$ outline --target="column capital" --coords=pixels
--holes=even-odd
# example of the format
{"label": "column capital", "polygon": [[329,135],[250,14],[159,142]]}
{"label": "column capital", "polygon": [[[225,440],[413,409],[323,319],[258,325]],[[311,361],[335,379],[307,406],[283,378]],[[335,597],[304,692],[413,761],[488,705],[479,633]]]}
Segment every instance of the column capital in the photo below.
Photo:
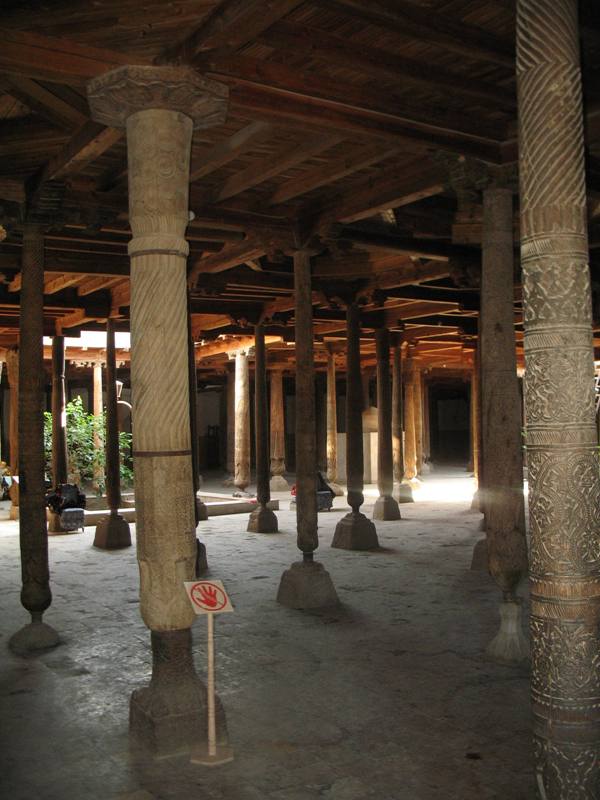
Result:
{"label": "column capital", "polygon": [[131,114],[150,109],[163,109],[181,113],[192,119],[194,129],[207,128],[221,124],[226,120],[229,90],[227,86],[199,75],[196,70],[189,67],[167,67],[127,65],[110,71],[91,80],[86,87],[92,117],[95,121],[112,127],[123,128]]}

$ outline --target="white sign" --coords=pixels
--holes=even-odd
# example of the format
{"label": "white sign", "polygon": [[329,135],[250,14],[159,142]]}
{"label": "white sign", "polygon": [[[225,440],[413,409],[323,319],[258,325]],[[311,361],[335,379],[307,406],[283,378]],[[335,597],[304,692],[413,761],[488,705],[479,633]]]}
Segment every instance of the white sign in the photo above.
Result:
{"label": "white sign", "polygon": [[229,598],[221,581],[215,580],[200,580],[202,581],[184,582],[185,588],[194,611],[197,615],[204,614],[230,613],[234,611],[233,607]]}

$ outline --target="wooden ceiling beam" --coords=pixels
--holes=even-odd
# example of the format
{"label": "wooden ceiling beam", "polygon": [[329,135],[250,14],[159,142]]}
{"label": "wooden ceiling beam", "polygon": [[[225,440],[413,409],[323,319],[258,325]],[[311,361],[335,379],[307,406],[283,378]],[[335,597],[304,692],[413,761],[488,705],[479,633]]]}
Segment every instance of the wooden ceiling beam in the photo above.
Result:
{"label": "wooden ceiling beam", "polygon": [[272,24],[301,5],[304,0],[247,0],[224,0],[204,19],[198,28],[179,42],[168,48],[156,59],[156,63],[194,63],[198,54],[204,50],[224,47],[235,50],[252,41]]}
{"label": "wooden ceiling beam", "polygon": [[80,110],[35,81],[26,77],[14,75],[5,78],[6,89],[9,94],[22,102],[39,115],[48,121],[70,131],[75,126],[80,126],[87,121],[87,116]]}
{"label": "wooden ceiling beam", "polygon": [[336,10],[386,30],[392,30],[407,38],[422,41],[469,59],[481,60],[505,67],[513,73],[515,60],[514,43],[506,40],[481,28],[434,10],[416,5],[405,0],[394,0],[393,4],[380,0],[328,0],[329,9]]}
{"label": "wooden ceiling beam", "polygon": [[452,91],[452,95],[512,112],[516,111],[516,92],[471,76],[467,77],[454,71],[443,70],[419,61],[383,51],[378,48],[367,46],[356,40],[342,37],[310,26],[280,21],[259,37],[264,43],[292,53],[296,52],[306,58],[314,58],[326,64],[353,70],[372,77],[397,82],[401,76],[402,84],[414,85],[442,94]]}
{"label": "wooden ceiling beam", "polygon": [[86,122],[76,131],[62,151],[52,158],[44,168],[37,179],[37,185],[40,185],[46,181],[60,179],[78,172],[94,161],[108,150],[125,135],[123,130],[103,126],[90,120]]}
{"label": "wooden ceiling beam", "polygon": [[213,172],[246,152],[257,143],[273,133],[272,126],[264,122],[256,121],[247,125],[228,138],[216,145],[201,156],[194,159],[191,166],[190,177],[191,183]]}
{"label": "wooden ceiling beam", "polygon": [[74,42],[67,39],[46,36],[36,33],[0,28],[0,72],[55,83],[78,85],[85,85],[90,79],[121,65],[131,63],[147,63],[145,59],[132,56],[119,52]]}
{"label": "wooden ceiling beam", "polygon": [[255,259],[263,256],[266,252],[266,247],[253,239],[248,239],[241,243],[225,248],[216,254],[198,259],[194,262],[189,272],[188,279],[188,284],[193,287],[198,276],[204,273],[214,273],[221,272],[244,263],[249,259]]}

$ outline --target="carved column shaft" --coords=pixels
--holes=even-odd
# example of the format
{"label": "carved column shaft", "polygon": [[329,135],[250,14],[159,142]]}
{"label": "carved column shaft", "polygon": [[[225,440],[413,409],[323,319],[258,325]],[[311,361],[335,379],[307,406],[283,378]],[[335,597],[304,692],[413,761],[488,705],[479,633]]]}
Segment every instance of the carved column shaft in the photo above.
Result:
{"label": "carved column shaft", "polygon": [[235,471],[235,363],[228,366],[226,382],[226,469],[229,475],[233,478]]}
{"label": "carved column shaft", "polygon": [[235,359],[235,437],[234,484],[243,492],[250,483],[250,454],[251,450],[250,431],[250,395],[248,357],[246,352],[237,352]]}
{"label": "carved column shaft", "polygon": [[348,502],[354,513],[358,512],[364,501],[363,491],[364,485],[364,465],[362,412],[364,395],[363,390],[363,378],[360,361],[360,322],[359,309],[357,303],[350,303],[347,310],[347,359],[346,418],[346,455],[347,489]]}
{"label": "carved column shaft", "polygon": [[422,374],[420,369],[415,363],[413,374],[413,411],[415,444],[416,470],[418,475],[422,474],[423,464],[423,393]]}
{"label": "carved column shaft", "polygon": [[392,497],[393,485],[392,419],[392,399],[390,377],[390,338],[388,329],[378,329],[376,333],[378,433],[378,488],[380,496],[376,502],[372,518],[382,520],[400,519],[400,512],[396,500]]}
{"label": "carved column shaft", "polygon": [[484,190],[480,332],[482,431],[486,481],[484,498],[489,570],[504,593],[512,596],[518,583],[527,570],[527,552],[525,539],[520,397],[516,369],[513,299],[513,254],[512,195],[509,189],[490,187]]}
{"label": "carved column shaft", "polygon": [[45,376],[43,358],[43,297],[44,275],[44,239],[42,227],[28,222],[24,228],[22,256],[22,281],[20,315],[19,424],[19,497],[20,513],[19,520],[22,580],[21,603],[33,615],[41,615],[50,605],[52,599],[49,582],[48,549],[45,502],[43,416],[45,408]]}
{"label": "carved column shaft", "polygon": [[326,400],[327,408],[327,478],[330,483],[336,483],[338,479],[337,472],[337,406],[335,354],[329,350],[327,354],[327,396]]}
{"label": "carved column shaft", "polygon": [[270,373],[270,465],[271,471],[274,476],[281,476],[285,471],[285,438],[284,415],[283,380],[283,375],[281,370],[272,370]]}
{"label": "carved column shaft", "polygon": [[531,540],[531,565],[532,702],[538,783],[543,785],[547,800],[586,800],[597,797],[600,780],[600,670],[599,666],[600,638],[600,487],[594,405],[591,297],[586,222],[586,189],[577,7],[575,0],[519,0],[517,22],[517,70],[520,126],[521,254],[524,284],[525,342],[526,365],[525,382]]}
{"label": "carved column shaft", "polygon": [[294,255],[294,271],[296,351],[296,485],[297,537],[298,547],[307,558],[318,548],[316,479],[317,463],[315,391],[313,339],[311,266],[309,254],[304,251],[296,251]]}
{"label": "carved column shaft", "polygon": [[415,370],[413,360],[409,358],[407,362],[405,392],[404,420],[405,428],[404,469],[405,476],[408,481],[414,481],[417,477],[417,445],[415,425],[415,384],[418,374]]}
{"label": "carved column shaft", "polygon": [[471,373],[471,386],[470,409],[472,453],[474,477],[478,486],[480,476],[480,402],[479,379],[479,371],[476,364]]}
{"label": "carved column shaft", "polygon": [[402,358],[401,343],[397,342],[393,345],[392,354],[392,438],[393,472],[394,480],[398,483],[402,483],[405,477],[404,470],[403,425],[403,403]]}
{"label": "carved column shaft", "polygon": [[7,351],[6,359],[8,380],[10,393],[9,426],[9,459],[12,475],[18,474],[19,456],[18,424],[19,412],[19,352],[18,348],[12,348]]}
{"label": "carved column shaft", "polygon": [[66,483],[68,470],[67,457],[66,405],[65,390],[65,348],[63,336],[53,336],[52,341],[52,479],[55,486]]}

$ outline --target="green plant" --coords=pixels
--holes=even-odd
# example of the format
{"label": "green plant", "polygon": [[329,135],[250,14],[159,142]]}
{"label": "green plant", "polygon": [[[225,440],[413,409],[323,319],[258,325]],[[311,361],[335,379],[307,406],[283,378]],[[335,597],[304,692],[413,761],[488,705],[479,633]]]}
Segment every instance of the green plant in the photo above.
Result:
{"label": "green plant", "polygon": [[[105,424],[105,412],[99,417],[86,413],[80,397],[77,397],[66,405],[67,448],[68,454],[68,472],[78,484],[82,485],[96,481],[100,492],[104,491],[105,450],[104,446]],[[121,481],[124,486],[131,485],[133,478],[131,466],[131,433],[119,432],[120,471]],[[46,474],[52,477],[52,415],[49,411],[44,413],[44,438]]]}

